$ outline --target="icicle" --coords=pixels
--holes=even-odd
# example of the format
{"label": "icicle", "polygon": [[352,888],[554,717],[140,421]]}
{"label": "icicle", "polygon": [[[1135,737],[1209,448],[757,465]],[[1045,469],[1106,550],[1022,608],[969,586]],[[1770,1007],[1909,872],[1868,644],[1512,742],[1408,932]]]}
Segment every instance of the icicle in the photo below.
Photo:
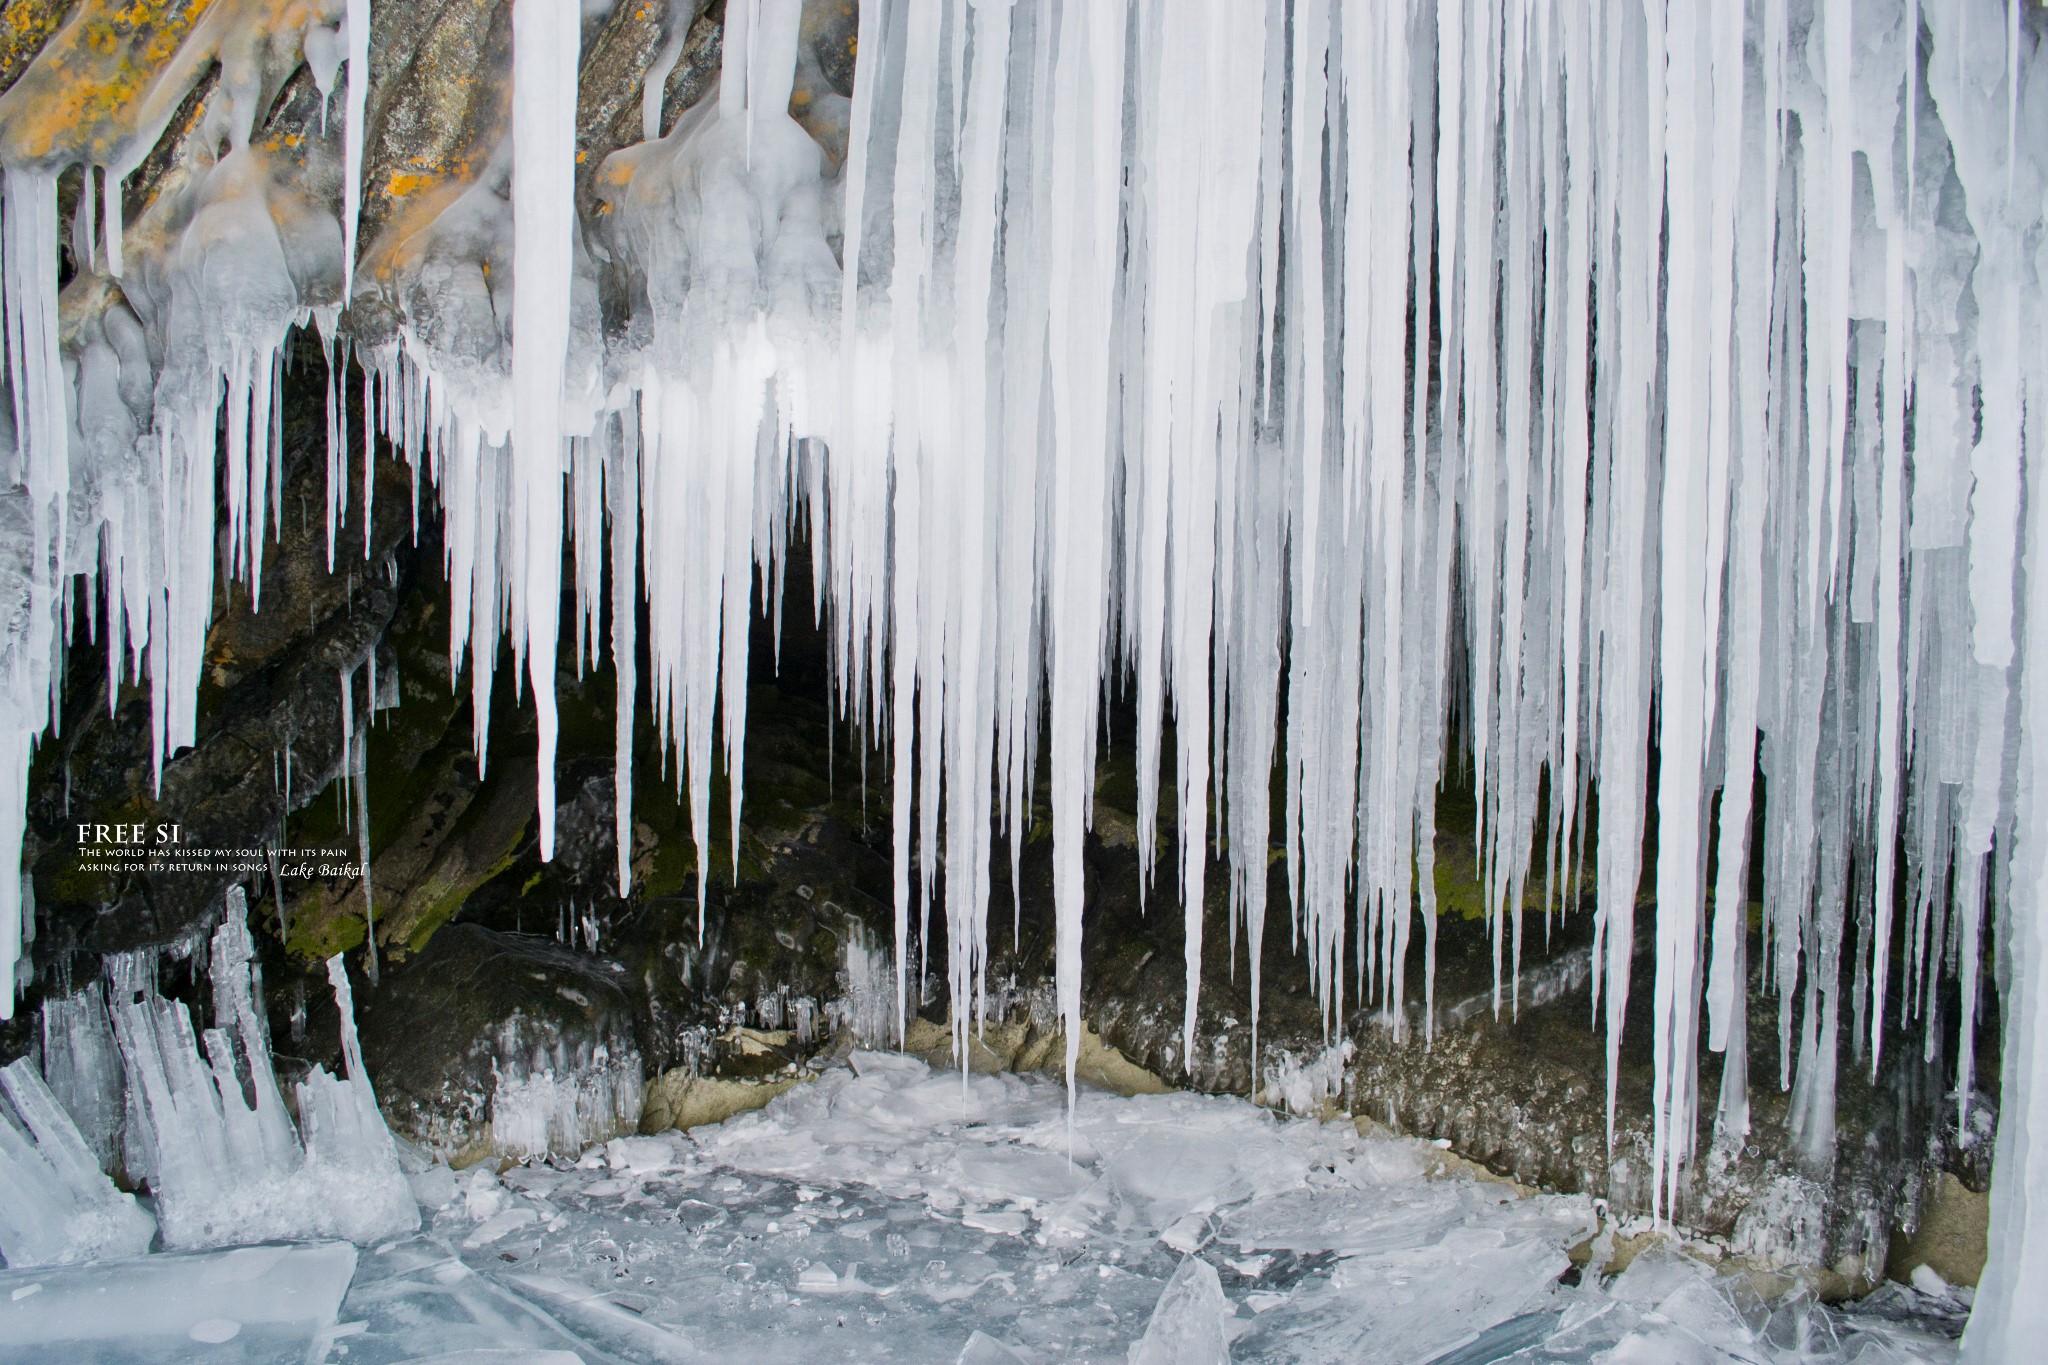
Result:
{"label": "icicle", "polygon": [[642,104],[642,138],[647,141],[657,140],[663,135],[662,122],[664,96],[668,79],[680,57],[688,37],[689,25],[683,20],[688,11],[677,0],[670,0],[665,41],[643,79]]}
{"label": "icicle", "polygon": [[343,283],[341,301],[345,307],[352,299],[361,201],[364,147],[367,133],[367,98],[370,81],[370,0],[346,0],[344,25],[347,61],[344,164],[343,169]]}
{"label": "icicle", "polygon": [[[1819,1170],[1833,1158],[1837,1033],[1877,1052],[1891,1010],[1961,1044],[1956,1104],[1970,1102],[1986,949],[2024,981],[2034,924],[2035,588],[2042,293],[2037,273],[2040,40],[2012,0],[1870,10],[1846,0],[1426,6],[1157,0],[1050,7],[948,0],[865,6],[843,172],[787,117],[800,43],[796,0],[728,5],[720,95],[661,135],[661,102],[691,7],[676,5],[640,99],[645,140],[594,169],[589,253],[573,216],[576,7],[515,8],[513,140],[416,240],[444,274],[425,292],[405,260],[363,285],[399,314],[395,340],[363,354],[364,538],[379,434],[438,485],[451,596],[450,669],[467,660],[480,771],[501,636],[539,711],[542,852],[552,853],[554,701],[565,473],[573,478],[578,663],[594,650],[610,556],[619,876],[629,885],[640,594],[657,737],[689,805],[703,912],[717,837],[740,854],[749,630],[757,580],[778,634],[789,543],[803,518],[839,719],[890,754],[898,1031],[918,994],[941,867],[956,1048],[985,1008],[991,828],[1008,831],[1013,888],[1032,823],[1042,726],[1051,757],[1057,1008],[1077,1047],[1083,867],[1106,682],[1127,678],[1137,711],[1140,862],[1149,878],[1171,715],[1186,995],[1178,1057],[1197,1046],[1210,849],[1228,858],[1232,952],[1242,915],[1258,1026],[1269,848],[1284,849],[1292,928],[1333,1043],[1356,997],[1403,1029],[1411,917],[1424,917],[1423,1031],[1433,1031],[1437,789],[1469,773],[1496,1007],[1520,1005],[1521,919],[1539,858],[1546,917],[1595,879],[1595,1000],[1614,1087],[1638,946],[1653,950],[1652,1214],[1671,1210],[1698,1130],[1697,1031],[1725,1055],[1717,1140],[1747,1133],[1749,956],[1775,995],[1796,1154]],[[10,539],[32,629],[0,643],[0,867],[18,851],[26,768],[72,623],[55,585],[103,559],[109,677],[149,672],[155,765],[188,739],[214,585],[210,556],[153,549],[212,544],[224,390],[228,569],[258,581],[280,482],[279,347],[312,308],[330,342],[329,545],[351,511],[346,376],[331,309],[278,268],[242,272],[275,296],[224,319],[190,288],[144,306],[161,238],[124,304],[56,329],[55,158],[8,156],[1,265],[23,533]],[[225,155],[178,193],[236,220],[237,264],[268,262],[281,213],[239,213],[283,191],[224,75]],[[348,0],[340,276],[354,290],[370,6]],[[73,156],[101,167],[73,228],[81,258],[121,272],[123,134]],[[163,1081],[203,1082],[235,1045],[153,1017],[175,1044]],[[1635,934],[1655,742],[1656,931]],[[2021,1129],[2036,1082],[2006,1046],[2005,1113]],[[95,504],[108,460],[142,471],[132,507]],[[351,712],[342,747],[359,837],[369,823]],[[606,271],[636,316],[607,330],[593,303]],[[20,981],[21,912],[4,909],[0,970]],[[432,346],[460,307],[481,364]],[[1997,1245],[2014,1266],[2039,1251],[2022,1211]],[[1991,1275],[1982,1332],[2014,1331]],[[713,838],[711,784],[724,763],[729,821]],[[191,60],[245,6],[195,26]],[[1762,938],[1748,942],[1751,880],[1762,884]],[[307,50],[324,90],[344,58]],[[184,98],[175,74],[144,110]],[[1961,1012],[1937,1018],[1949,972]],[[1269,829],[1276,761],[1285,817]]]}
{"label": "icicle", "polygon": [[1050,726],[1056,933],[1056,996],[1064,1029],[1068,1085],[1072,1092],[1082,1024],[1080,999],[1083,844],[1092,815],[1099,691],[1105,628],[1102,594],[1108,560],[1107,489],[1111,320],[1102,304],[1114,295],[1121,160],[1119,150],[1124,78],[1124,23],[1115,5],[1098,5],[1064,17],[1047,100],[1053,143],[1062,151],[1051,164],[1049,334],[1053,439],[1051,455],[1052,531],[1049,583]]}
{"label": "icicle", "polygon": [[105,211],[105,251],[108,274],[116,279],[122,278],[124,271],[124,211],[125,177],[117,175],[111,166],[101,168]]}
{"label": "icicle", "polygon": [[574,215],[575,116],[581,11],[565,3],[515,6],[513,25],[512,203],[515,227],[512,378],[512,462],[510,526],[518,575],[512,595],[514,655],[524,662],[538,717],[537,789],[540,857],[550,861],[554,850],[555,671],[562,533],[563,386],[568,354]]}
{"label": "icicle", "polygon": [[[380,984],[380,972],[372,889],[367,763],[368,727],[356,734],[348,760],[351,767],[355,822],[364,910],[366,972],[372,985]],[[374,683],[370,702],[374,705]]]}
{"label": "icicle", "polygon": [[352,777],[354,752],[353,682],[354,666],[339,669],[337,674],[340,697],[340,730],[341,778],[345,784]]}
{"label": "icicle", "polygon": [[[2019,704],[2019,739],[2012,901],[2008,911],[2006,1010],[1993,1182],[2000,1195],[1991,1201],[1987,1267],[1962,1344],[1962,1358],[1973,1365],[2025,1357],[2048,1331],[2048,1307],[2033,1289],[2048,1270],[2048,1073],[2048,845],[2043,802],[2048,799],[2048,498],[2032,495],[2048,483],[2048,423],[2036,405],[2030,409],[2024,431],[2027,482],[2025,594],[2019,605],[2024,654]],[[2039,359],[2046,336],[2038,307],[2032,317],[2030,380],[2038,386],[2048,375]]]}
{"label": "icicle", "polygon": [[619,896],[626,897],[630,891],[633,842],[632,806],[634,711],[637,701],[637,624],[640,597],[638,551],[640,485],[638,427],[634,414],[626,414],[606,472],[611,518],[611,654],[616,676],[614,772],[616,842]]}

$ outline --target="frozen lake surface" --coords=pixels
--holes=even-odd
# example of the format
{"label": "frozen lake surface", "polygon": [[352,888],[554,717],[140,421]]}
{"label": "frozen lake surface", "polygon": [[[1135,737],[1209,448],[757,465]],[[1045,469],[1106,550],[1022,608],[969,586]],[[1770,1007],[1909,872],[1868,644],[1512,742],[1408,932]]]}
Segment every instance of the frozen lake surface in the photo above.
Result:
{"label": "frozen lake surface", "polygon": [[1285,1120],[1242,1101],[1182,1094],[1128,1098],[1083,1090],[1069,1119],[1064,1085],[1036,1076],[960,1076],[899,1055],[860,1054],[755,1112],[684,1134],[617,1140],[569,1167],[433,1169],[412,1178],[424,1209],[421,1233],[351,1253],[345,1244],[235,1251],[0,1275],[0,1356],[46,1360],[433,1362],[454,1365],[590,1362],[1103,1361],[1191,1365],[1214,1361],[1953,1361],[1963,1301],[1894,1287],[1845,1312],[1799,1297],[1767,1303],[1743,1278],[1662,1245],[1607,1282],[1572,1274],[1568,1251],[1595,1229],[1585,1198],[1532,1195],[1444,1170],[1440,1152],[1423,1141],[1360,1136],[1348,1121]]}

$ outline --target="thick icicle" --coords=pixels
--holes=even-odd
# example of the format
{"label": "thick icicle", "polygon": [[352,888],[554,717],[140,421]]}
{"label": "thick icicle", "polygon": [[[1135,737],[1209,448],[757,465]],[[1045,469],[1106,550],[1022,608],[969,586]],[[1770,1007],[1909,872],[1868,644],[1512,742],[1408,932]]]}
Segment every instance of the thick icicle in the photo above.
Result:
{"label": "thick icicle", "polygon": [[1099,701],[1106,616],[1102,586],[1108,566],[1107,468],[1112,418],[1108,377],[1113,344],[1112,319],[1104,303],[1115,296],[1126,26],[1113,5],[1096,5],[1062,17],[1047,102],[1055,147],[1050,182],[1049,401],[1052,421],[1051,482],[1053,540],[1048,579],[1051,773],[1056,931],[1056,994],[1063,1027],[1070,1089],[1082,1028],[1080,996],[1084,840],[1092,815]]}
{"label": "thick icicle", "polygon": [[554,843],[555,682],[563,512],[564,390],[568,368],[575,227],[573,198],[577,66],[580,44],[580,8],[565,4],[515,5],[513,20],[512,182],[514,299],[511,389],[513,477],[509,520],[516,577],[511,598],[515,655],[524,662],[538,716],[537,765],[540,857],[552,859]]}
{"label": "thick icicle", "polygon": [[346,0],[344,27],[347,71],[345,90],[345,147],[343,173],[343,302],[352,298],[362,191],[363,152],[367,130],[367,100],[370,81],[370,0]]}

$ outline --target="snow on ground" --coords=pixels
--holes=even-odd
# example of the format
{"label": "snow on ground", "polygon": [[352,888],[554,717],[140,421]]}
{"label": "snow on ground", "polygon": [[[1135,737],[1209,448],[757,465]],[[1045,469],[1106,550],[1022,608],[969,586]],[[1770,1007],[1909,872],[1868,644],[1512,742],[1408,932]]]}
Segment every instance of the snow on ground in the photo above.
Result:
{"label": "snow on ground", "polygon": [[[1594,1227],[1585,1198],[1532,1196],[1464,1177],[1430,1178],[1439,1154],[1425,1142],[1359,1136],[1349,1123],[1281,1119],[1244,1101],[1180,1094],[1128,1098],[1082,1091],[1069,1118],[1064,1085],[1036,1076],[958,1076],[901,1056],[856,1052],[849,1063],[751,1113],[683,1135],[619,1139],[574,1163],[416,1173],[422,1232],[365,1249],[332,1325],[290,1340],[249,1330],[214,1344],[193,1337],[188,1318],[215,1334],[258,1314],[235,1307],[245,1284],[218,1274],[217,1303],[195,1289],[176,1315],[176,1350],[109,1354],[105,1342],[57,1346],[40,1337],[35,1359],[302,1360],[465,1363],[930,1361],[1006,1365],[1016,1362],[1427,1361],[1951,1361],[1955,1347],[1911,1290],[1890,1290],[1872,1307],[1846,1315],[1797,1300],[1774,1307],[1680,1251],[1653,1249],[1610,1283],[1565,1284],[1569,1249]],[[39,1323],[67,1296],[109,1293],[109,1266],[0,1276],[0,1356],[23,1303],[41,1298]]]}

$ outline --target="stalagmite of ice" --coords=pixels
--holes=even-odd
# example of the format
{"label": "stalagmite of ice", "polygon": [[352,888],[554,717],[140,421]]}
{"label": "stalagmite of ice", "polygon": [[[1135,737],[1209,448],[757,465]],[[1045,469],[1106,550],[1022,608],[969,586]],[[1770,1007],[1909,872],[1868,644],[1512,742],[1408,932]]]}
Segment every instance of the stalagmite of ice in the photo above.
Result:
{"label": "stalagmite of ice", "polygon": [[[392,326],[352,340],[370,373],[365,412],[441,491],[454,664],[469,659],[480,758],[501,635],[537,697],[548,773],[565,520],[573,524],[578,662],[595,650],[609,554],[614,659],[629,663],[646,602],[649,698],[697,839],[700,906],[712,872],[711,781],[723,762],[738,859],[749,615],[799,523],[809,531],[839,713],[892,755],[896,1028],[902,1028],[933,903],[944,913],[958,1043],[983,1004],[993,844],[1028,837],[1044,752],[1053,838],[1057,1005],[1077,1044],[1084,871],[1104,685],[1127,683],[1138,712],[1142,857],[1149,873],[1170,715],[1187,983],[1182,1046],[1193,1042],[1212,836],[1229,864],[1228,915],[1260,961],[1269,864],[1284,859],[1291,925],[1333,1038],[1362,1004],[1404,1029],[1412,925],[1434,959],[1436,791],[1468,770],[1498,1010],[1515,1011],[1524,912],[1593,906],[1593,1005],[1615,1076],[1643,941],[1652,945],[1652,1210],[1671,1207],[1699,1137],[1698,1037],[1724,1054],[1718,1134],[1746,1132],[1752,971],[1774,996],[1794,1155],[1820,1173],[1833,1161],[1835,1078],[1904,1024],[1957,1053],[1956,1108],[1968,1110],[1987,967],[2004,973],[2002,1192],[2048,1183],[2027,1116],[2048,1089],[2048,1053],[2025,1046],[2043,906],[2033,772],[2048,674],[2032,644],[2043,442],[2043,178],[2048,70],[2036,9],[2002,0],[1792,0],[1347,6],[1312,0],[1028,4],[923,0],[863,5],[846,161],[836,167],[787,114],[799,44],[796,0],[728,6],[719,92],[659,135],[660,76],[650,73],[646,138],[595,170],[596,217],[573,216],[576,6],[515,9],[513,128],[468,181],[436,190],[353,263],[365,4],[295,10],[293,34],[347,24],[349,117],[299,163],[248,135],[305,41],[263,42],[268,6],[223,0],[156,57],[86,45],[87,3],[0,100],[11,460],[0,502],[0,862],[17,855],[28,753],[46,724],[73,573],[97,575],[114,674],[152,679],[158,756],[190,738],[213,563],[214,427],[226,411],[230,573],[261,570],[280,341],[310,317],[333,335],[343,279]],[[141,223],[121,223],[119,187],[202,71],[220,61],[203,140]],[[53,129],[62,64],[127,61],[157,73],[105,115]],[[57,296],[56,175],[73,163],[103,171],[72,238],[94,269]],[[1989,1278],[1973,1351],[2030,1339],[2014,1278]],[[630,667],[621,666],[620,880],[630,874]],[[2048,1239],[2019,1202],[1995,1254],[2024,1267]],[[0,970],[23,938],[13,879],[0,875]]]}
{"label": "stalagmite of ice", "polygon": [[125,1112],[122,1063],[109,1022],[104,985],[97,980],[73,995],[45,998],[41,1013],[42,1064],[44,1079],[76,1126],[102,1169],[113,1173],[120,1158]]}
{"label": "stalagmite of ice", "polygon": [[138,1120],[157,1159],[150,1180],[165,1245],[182,1248],[325,1236],[365,1242],[415,1227],[417,1211],[362,1065],[347,982],[337,959],[329,964],[342,1023],[344,1077],[316,1068],[297,1086],[297,1126],[287,1111],[273,1071],[267,1029],[251,989],[251,946],[242,891],[235,887],[212,943],[213,1025],[197,1038],[186,1005],[153,995],[116,1000],[112,1010]]}
{"label": "stalagmite of ice", "polygon": [[20,1059],[0,1069],[0,1167],[0,1256],[11,1269],[137,1255],[147,1250],[156,1230],[154,1221],[132,1196],[118,1191],[103,1172],[76,1126],[28,1059]]}

